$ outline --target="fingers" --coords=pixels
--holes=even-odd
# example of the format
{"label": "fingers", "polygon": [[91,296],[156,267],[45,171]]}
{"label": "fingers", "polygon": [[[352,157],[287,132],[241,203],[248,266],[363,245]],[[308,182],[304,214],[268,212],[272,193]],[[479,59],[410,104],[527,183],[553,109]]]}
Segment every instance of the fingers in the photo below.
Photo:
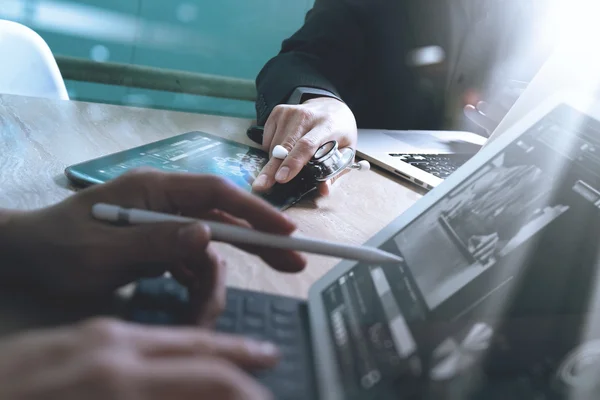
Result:
{"label": "fingers", "polygon": [[[302,270],[306,265],[306,258],[300,253],[292,251],[277,249],[261,248],[261,247],[245,245],[238,245],[239,248],[243,250],[257,255],[273,268],[283,272],[297,272]],[[213,211],[206,217],[209,219],[220,222],[236,225],[243,227],[250,227],[250,225],[245,221],[237,219],[225,213],[217,211]]]}
{"label": "fingers", "polygon": [[302,169],[310,160],[320,146],[330,140],[331,131],[318,126],[298,139],[294,140],[293,144],[288,142],[282,146],[288,148],[289,152],[288,156],[284,159],[275,176],[275,180],[279,183],[283,184],[288,182],[299,173]]}
{"label": "fingers", "polygon": [[199,356],[207,356],[226,359],[228,361],[245,369],[258,369],[274,367],[279,360],[280,355],[276,346],[268,342],[259,342],[245,337],[221,334],[197,328],[150,327],[128,323],[122,330],[122,341],[126,341],[128,346],[133,346],[140,355],[153,358],[164,357],[195,358]]}
{"label": "fingers", "polygon": [[[260,173],[253,185],[253,190],[261,192],[268,190],[276,183],[284,184],[290,182],[304,167],[322,144],[333,139],[337,140],[340,148],[352,146],[356,140],[357,134],[356,122],[351,110],[342,102],[336,99],[326,98],[310,99],[301,105],[280,105],[274,108],[265,126],[265,132],[263,138],[263,148],[268,151],[271,158]],[[272,156],[272,151],[278,144],[287,150],[288,154],[283,161]]]}
{"label": "fingers", "polygon": [[323,182],[319,183],[318,187],[317,187],[319,195],[322,196],[329,196],[330,192],[331,194],[331,190],[332,182],[330,181],[325,181],[327,182]]}
{"label": "fingers", "polygon": [[113,185],[125,186],[139,198],[141,192],[149,209],[171,213],[180,213],[187,216],[198,217],[213,209],[220,209],[231,215],[246,220],[256,229],[271,233],[288,234],[296,229],[295,224],[279,211],[262,199],[236,186],[230,181],[223,178],[211,175],[202,175],[179,173],[166,173],[155,171],[130,174],[120,181],[112,181]]}
{"label": "fingers", "polygon": [[[272,157],[272,152],[275,146],[281,145],[290,153],[297,143],[308,132],[313,128],[316,122],[313,112],[308,107],[280,105],[275,108],[269,118],[272,122],[268,121],[265,127],[267,131],[263,137],[263,147],[269,152],[270,160],[260,173],[252,189],[258,191],[265,191],[272,187],[276,182],[283,183],[287,182],[297,175],[301,168],[306,162],[300,168],[290,169],[290,165],[282,165],[281,161]],[[305,156],[307,162],[314,153],[314,151]]]}
{"label": "fingers", "polygon": [[280,167],[282,163],[282,160],[272,157],[271,157],[267,163],[260,172],[258,176],[252,185],[252,190],[259,192],[264,192],[270,189],[275,183],[275,176]]}
{"label": "fingers", "polygon": [[271,154],[274,148],[278,144],[286,148],[289,152],[295,145],[298,140],[315,126],[317,122],[314,113],[310,108],[303,106],[278,106],[278,120],[276,129],[269,147],[269,153]]}
{"label": "fingers", "polygon": [[[125,323],[114,319],[98,319],[75,326],[46,331],[12,340],[4,350],[0,365],[5,381],[1,391],[11,398],[130,398],[151,400],[180,399],[236,399],[263,400],[271,398],[271,394],[241,370],[273,366],[277,360],[277,354],[272,345],[255,342],[244,338],[214,334],[200,329],[157,328]],[[67,342],[69,351],[63,355]],[[65,334],[69,340],[62,339]]]}
{"label": "fingers", "polygon": [[[203,224],[158,223],[126,227],[118,230],[114,234],[119,247],[119,263],[123,265],[138,265],[145,263],[150,263],[154,265],[169,264],[177,264],[193,257],[202,257],[211,239],[209,228]],[[155,275],[157,271],[150,267],[148,274]],[[141,273],[145,276],[137,267],[135,273]]]}
{"label": "fingers", "polygon": [[44,328],[16,334],[4,337],[0,346],[0,350],[4,356],[0,358],[0,371],[6,371],[10,368],[17,376],[23,376],[38,368],[44,368],[64,362],[77,350],[73,340],[74,336],[71,330],[63,328]]}
{"label": "fingers", "polygon": [[278,121],[280,112],[282,107],[275,107],[266,122],[263,131],[263,137],[262,146],[264,150],[268,152],[271,147],[275,133],[277,130]]}
{"label": "fingers", "polygon": [[272,367],[277,363],[279,356],[277,349],[270,343],[261,343],[240,337],[216,334],[209,331],[195,328],[151,327],[127,323],[113,319],[95,319],[78,326],[76,338],[72,341],[82,346],[74,353],[82,358],[84,384],[92,383],[93,387],[105,389],[105,398],[137,398],[162,400],[167,399],[270,399],[270,393],[240,370]]}
{"label": "fingers", "polygon": [[146,391],[138,398],[161,400],[166,399],[193,400],[202,399],[237,400],[269,400],[273,398],[269,391],[245,373],[220,359],[207,357],[200,360],[185,359],[175,360],[162,360],[149,363],[141,367],[136,379]]}
{"label": "fingers", "polygon": [[479,112],[479,110],[474,106],[469,104],[464,107],[464,114],[473,122],[479,126],[486,131],[488,135],[492,133],[497,125],[492,120],[483,114]]}
{"label": "fingers", "polygon": [[492,105],[484,101],[480,101],[476,107],[479,112],[487,117],[493,121],[494,123],[499,124],[508,110],[501,107]]}
{"label": "fingers", "polygon": [[[195,291],[218,289],[225,270],[224,261],[215,252],[208,248],[211,239],[210,230],[205,224],[199,223],[186,224],[160,223],[125,227],[115,231],[112,238],[119,247],[119,262],[123,265],[132,266],[127,278],[136,279],[142,276],[154,276],[164,271],[156,268],[140,268],[134,266],[154,265],[164,269],[169,268],[176,279],[189,288]],[[306,266],[306,258],[299,253],[285,250],[264,248],[254,246],[238,245],[240,249],[257,255],[273,268],[285,272],[299,272]],[[252,229],[251,223],[219,211],[214,211],[201,216],[216,221]],[[284,231],[275,233],[288,233]]]}
{"label": "fingers", "polygon": [[279,351],[272,343],[255,341],[244,337],[215,333],[205,329],[172,327],[156,327],[123,322],[119,320],[107,318],[99,318],[83,322],[79,327],[82,344],[91,349],[100,349],[108,347],[116,347],[132,351],[142,356],[154,358],[163,357],[196,358],[200,356],[220,357],[244,368],[266,368],[271,367],[279,361]]}
{"label": "fingers", "polygon": [[478,101],[474,107],[472,104],[465,106],[464,111],[465,115],[472,121],[484,129],[490,134],[494,131],[497,126],[504,118],[510,109],[522,94],[523,90],[519,85],[520,83],[515,81],[515,86],[510,85],[494,96],[491,102],[483,101]]}
{"label": "fingers", "polygon": [[[173,201],[176,201],[185,205],[181,209],[184,213],[188,210],[188,214],[193,215],[199,212],[203,213],[211,209],[218,209],[226,212],[229,214],[247,221],[256,229],[274,233],[287,234],[292,233],[296,228],[295,224],[284,215],[265,201],[256,196],[242,190],[227,181],[221,179],[213,178],[213,180],[207,189],[212,192],[204,202],[200,201],[188,205],[188,200],[181,197],[172,197]],[[183,175],[180,183],[172,180],[171,187],[176,193],[176,186],[178,183],[192,187],[192,182]],[[202,196],[201,190],[194,188],[191,192],[192,195],[191,200],[195,199],[201,200]]]}
{"label": "fingers", "polygon": [[499,102],[507,111],[511,108],[525,91],[529,83],[523,81],[511,80],[508,85],[503,96],[502,95]]}
{"label": "fingers", "polygon": [[264,192],[271,188],[275,183],[274,178],[275,174],[281,163],[281,161],[275,158],[271,157],[271,150],[274,137],[277,130],[278,123],[277,122],[279,118],[281,107],[275,107],[275,108],[269,117],[265,125],[263,132],[263,141],[262,145],[264,150],[268,152],[270,159],[260,172],[252,184],[252,190],[259,192]]}
{"label": "fingers", "polygon": [[226,300],[226,263],[209,244],[203,251],[198,249],[197,242],[204,239],[197,236],[202,233],[191,228],[187,229],[187,234],[181,237],[182,241],[181,245],[186,247],[184,258],[171,269],[173,277],[188,287],[192,307],[190,316],[200,327],[211,327],[224,308]]}
{"label": "fingers", "polygon": [[[233,217],[223,222],[239,224],[238,220],[246,220],[243,226],[277,234],[291,234],[296,228],[295,224],[283,214],[262,199],[239,188],[230,182],[216,176],[169,173],[143,171],[143,173],[131,174],[119,182],[112,180],[112,186],[124,186],[126,190],[136,189],[138,198],[140,193],[144,194],[147,208],[170,213],[178,213],[193,217],[203,217],[210,210],[220,210]],[[139,265],[145,262],[151,262],[156,265],[167,263],[173,266],[182,263],[189,265],[202,265],[200,260],[189,262],[190,254],[202,257],[211,239],[207,226],[190,224],[186,225],[178,223],[159,223],[124,227],[112,231],[109,244],[119,256],[119,264],[124,265]],[[297,271],[303,269],[306,261],[297,253],[252,249],[275,268],[285,271]],[[189,285],[193,275],[184,269],[175,273],[181,280]]]}

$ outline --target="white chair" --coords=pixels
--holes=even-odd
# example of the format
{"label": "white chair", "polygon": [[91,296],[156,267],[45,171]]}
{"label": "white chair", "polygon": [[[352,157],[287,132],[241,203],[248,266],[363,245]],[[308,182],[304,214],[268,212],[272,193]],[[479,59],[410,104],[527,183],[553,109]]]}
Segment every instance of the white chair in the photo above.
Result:
{"label": "white chair", "polygon": [[68,100],[69,98],[63,79],[55,59],[49,47],[42,37],[31,29],[21,24],[5,20],[0,20],[0,94],[10,94]]}

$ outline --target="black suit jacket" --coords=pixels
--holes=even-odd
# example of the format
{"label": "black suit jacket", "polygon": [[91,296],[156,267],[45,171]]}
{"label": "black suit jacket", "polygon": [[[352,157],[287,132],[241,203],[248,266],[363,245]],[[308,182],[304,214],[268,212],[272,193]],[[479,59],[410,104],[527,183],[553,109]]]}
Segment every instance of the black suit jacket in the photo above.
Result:
{"label": "black suit jacket", "polygon": [[[462,92],[474,87],[483,90],[490,84],[494,68],[514,49],[514,32],[523,33],[516,28],[531,17],[527,12],[528,0],[509,0],[519,5],[511,8],[506,0],[465,0],[472,5],[463,10],[459,4],[462,0],[316,0],[314,6],[307,14],[304,25],[292,36],[283,42],[280,53],[268,62],[259,74],[256,81],[258,96],[256,104],[258,125],[263,125],[274,107],[285,102],[296,87],[306,86],[328,90],[342,98],[352,110],[360,128],[405,129],[450,129],[447,114],[462,116],[462,105],[452,104]],[[417,47],[439,46],[445,50],[446,59],[443,65],[416,69],[407,64],[407,55]],[[468,67],[454,73],[452,69],[458,55],[467,60]]]}

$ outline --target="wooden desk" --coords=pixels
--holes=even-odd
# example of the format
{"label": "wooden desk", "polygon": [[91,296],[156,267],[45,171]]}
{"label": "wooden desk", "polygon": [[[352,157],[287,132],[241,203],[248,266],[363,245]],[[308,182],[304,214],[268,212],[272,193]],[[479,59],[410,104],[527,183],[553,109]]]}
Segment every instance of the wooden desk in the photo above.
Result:
{"label": "wooden desk", "polygon": [[[0,207],[26,209],[42,207],[59,201],[72,193],[62,171],[69,165],[193,130],[202,131],[252,145],[245,132],[251,121],[242,119],[67,101],[55,101],[14,96],[0,95]],[[422,196],[389,175],[373,171],[365,173],[350,173],[340,180],[329,197],[304,201],[286,212],[297,222],[302,233],[314,237],[356,244],[364,243]],[[229,263],[228,283],[232,286],[302,297],[306,297],[310,285],[340,261],[322,256],[309,255],[308,268],[302,273],[295,275],[282,274],[269,269],[259,258],[251,257],[227,245],[219,244]]]}

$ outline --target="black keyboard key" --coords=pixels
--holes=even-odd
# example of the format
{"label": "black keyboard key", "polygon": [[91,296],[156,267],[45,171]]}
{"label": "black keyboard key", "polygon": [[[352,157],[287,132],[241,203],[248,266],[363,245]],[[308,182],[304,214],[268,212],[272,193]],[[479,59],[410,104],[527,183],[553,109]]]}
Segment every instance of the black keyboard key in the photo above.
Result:
{"label": "black keyboard key", "polygon": [[242,300],[242,298],[237,292],[230,290],[227,294],[226,303],[224,312],[228,312],[236,314],[239,312],[239,307]]}
{"label": "black keyboard key", "polygon": [[136,310],[132,312],[130,319],[134,322],[142,324],[155,325],[174,325],[178,322],[173,316],[166,312],[156,311],[140,310]]}
{"label": "black keyboard key", "polygon": [[154,313],[150,311],[140,310],[137,310],[133,311],[130,317],[131,321],[142,324],[153,324],[154,322]]}
{"label": "black keyboard key", "polygon": [[[304,323],[307,318],[306,302],[289,298],[274,296],[232,288],[228,290],[226,308],[216,322],[216,331],[239,334],[258,340],[266,340],[274,342],[278,345],[281,355],[280,363],[273,369],[250,373],[271,389],[276,399],[288,400],[315,398],[311,353],[307,328]],[[143,281],[137,293],[135,305],[129,314],[132,320],[147,324],[160,325],[169,325],[177,323],[185,311],[181,306],[188,294],[177,282],[163,279]]]}
{"label": "black keyboard key", "polygon": [[132,296],[129,302],[125,307],[124,312],[124,317],[129,320],[139,323],[157,325],[177,325],[189,323],[190,318],[190,314],[189,298],[187,289],[176,281],[171,278],[163,277],[146,278],[136,281],[136,286]]}
{"label": "black keyboard key", "polygon": [[183,303],[188,301],[188,294],[186,289],[182,285],[177,282],[173,280],[165,280],[163,287],[163,296],[168,299],[170,299],[178,303]]}
{"label": "black keyboard key", "polygon": [[398,154],[394,153],[390,156],[397,157],[402,161],[408,163],[413,166],[441,178],[445,178],[467,161],[473,155],[467,154],[446,154],[442,155],[438,154]]}
{"label": "black keyboard key", "polygon": [[273,326],[278,327],[292,327],[296,325],[296,318],[295,318],[291,315],[286,315],[274,313],[271,317]]}
{"label": "black keyboard key", "polygon": [[272,302],[272,307],[274,311],[280,313],[285,314],[296,313],[298,309],[298,304],[296,301],[284,299],[276,299],[278,300]]}
{"label": "black keyboard key", "polygon": [[297,362],[286,360],[285,359],[280,361],[276,368],[276,373],[283,375],[298,374],[296,373],[301,372],[299,363]]}
{"label": "black keyboard key", "polygon": [[178,324],[179,321],[171,314],[167,312],[160,311],[155,313],[154,320],[154,324],[157,325],[174,325]]}
{"label": "black keyboard key", "polygon": [[146,309],[157,308],[163,308],[167,309],[182,308],[186,307],[189,299],[187,289],[177,282],[172,279],[164,277],[148,278],[141,279],[136,282],[136,286],[132,300],[133,307]]}
{"label": "black keyboard key", "polygon": [[298,382],[293,376],[286,379],[276,375],[272,375],[264,378],[257,378],[258,381],[271,390],[275,399],[280,400],[295,400],[297,399],[306,400],[315,398],[308,394],[303,382]]}
{"label": "black keyboard key", "polygon": [[254,331],[263,331],[265,328],[265,322],[262,318],[249,315],[248,315],[244,317],[243,322],[244,330],[248,329]]}
{"label": "black keyboard key", "polygon": [[267,300],[261,297],[257,296],[250,296],[245,298],[245,307],[244,309],[247,313],[259,315],[263,315],[267,312],[267,308],[268,304]]}
{"label": "black keyboard key", "polygon": [[256,341],[273,341],[273,339],[268,336],[264,331],[255,332],[248,330],[241,332],[238,333],[240,334],[247,338],[252,339]]}
{"label": "black keyboard key", "polygon": [[301,353],[299,351],[299,347],[297,346],[292,346],[284,344],[277,345],[283,360],[284,359],[288,361],[293,362],[297,360],[301,357]]}
{"label": "black keyboard key", "polygon": [[288,378],[283,378],[276,376],[277,380],[274,382],[275,388],[279,387],[281,392],[285,396],[289,396],[297,394],[305,391],[304,387],[302,386],[302,382],[292,376]]}
{"label": "black keyboard key", "polygon": [[293,342],[297,340],[298,336],[295,330],[290,329],[286,329],[276,328],[273,333],[273,337],[276,342],[281,343],[289,343]]}
{"label": "black keyboard key", "polygon": [[286,393],[281,397],[278,399],[283,400],[304,400],[308,397],[306,397],[306,393],[302,392],[303,393]]}
{"label": "black keyboard key", "polygon": [[221,332],[228,333],[235,333],[236,331],[236,317],[231,315],[223,314],[225,315],[220,316],[217,321],[216,324],[216,330]]}
{"label": "black keyboard key", "polygon": [[258,340],[266,340],[276,343],[282,356],[279,364],[272,369],[248,372],[260,382],[270,388],[276,399],[280,400],[310,399],[315,398],[313,375],[311,360],[310,347],[308,343],[307,330],[303,329],[306,310],[305,302],[292,299],[236,289],[229,289],[226,310],[217,321],[216,330],[223,332],[231,332]]}

